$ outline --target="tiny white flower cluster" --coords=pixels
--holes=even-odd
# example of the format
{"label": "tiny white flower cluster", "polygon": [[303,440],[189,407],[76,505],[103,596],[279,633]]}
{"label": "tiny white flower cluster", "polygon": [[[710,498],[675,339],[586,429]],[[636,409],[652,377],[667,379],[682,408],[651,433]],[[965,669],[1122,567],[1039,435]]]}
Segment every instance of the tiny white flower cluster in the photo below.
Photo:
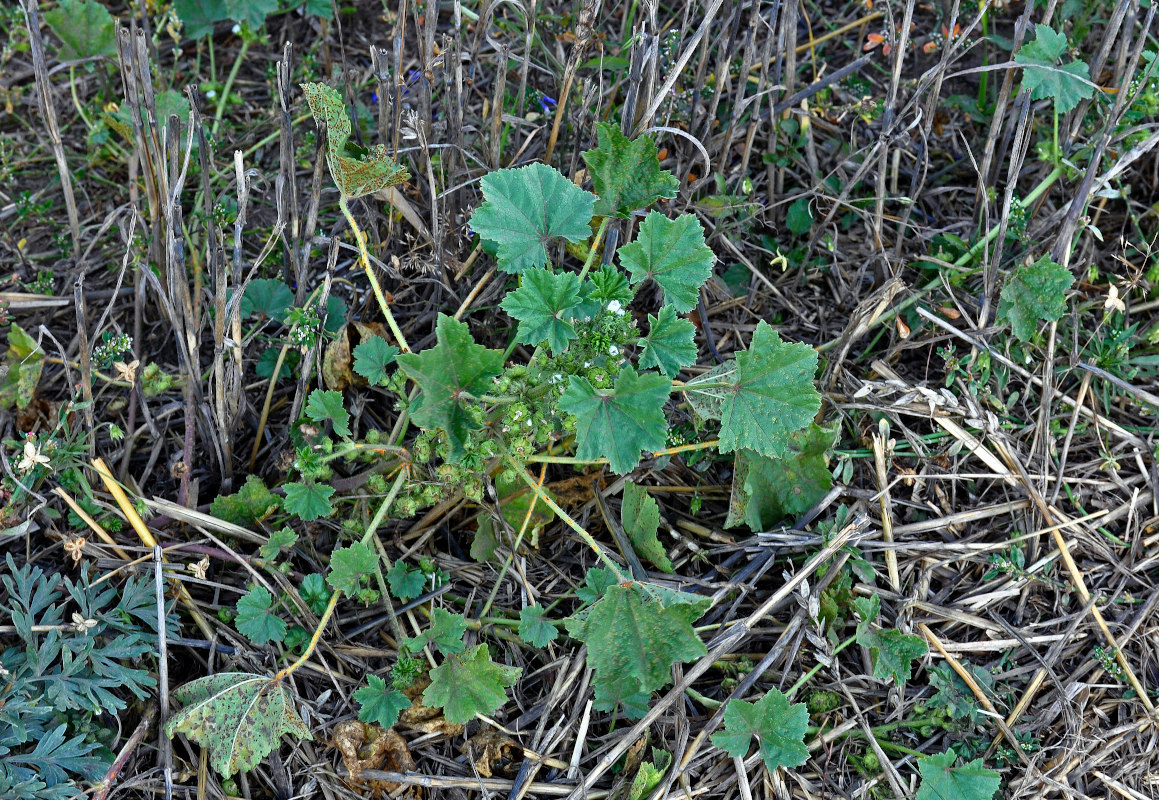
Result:
{"label": "tiny white flower cluster", "polygon": [[616,315],[623,316],[626,312],[623,308],[620,301],[613,299],[607,304],[607,311]]}
{"label": "tiny white flower cluster", "polygon": [[619,355],[620,352],[618,347],[615,345],[610,345],[608,351],[609,355],[614,357]]}
{"label": "tiny white flower cluster", "polygon": [[552,384],[557,384],[563,382],[564,377],[561,373],[556,373],[548,380]]}

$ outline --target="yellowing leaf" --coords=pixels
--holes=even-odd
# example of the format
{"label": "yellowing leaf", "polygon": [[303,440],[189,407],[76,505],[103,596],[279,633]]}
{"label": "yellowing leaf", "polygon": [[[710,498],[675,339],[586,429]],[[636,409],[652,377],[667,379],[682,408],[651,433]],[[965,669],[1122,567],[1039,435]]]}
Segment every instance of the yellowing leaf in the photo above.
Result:
{"label": "yellowing leaf", "polygon": [[9,346],[5,356],[4,365],[8,368],[0,377],[0,408],[15,406],[20,409],[26,408],[32,400],[43,369],[44,359],[44,352],[33,338],[13,322],[7,336]]}
{"label": "yellowing leaf", "polygon": [[278,746],[283,735],[288,734],[308,740],[312,734],[297,713],[289,690],[282,684],[262,675],[232,672],[206,676],[180,687],[172,692],[172,697],[185,707],[166,722],[165,731],[170,738],[180,732],[209,750],[210,763],[223,778],[251,769]]}
{"label": "yellowing leaf", "polygon": [[347,146],[351,131],[351,125],[344,103],[336,90],[322,83],[305,83],[301,85],[315,122],[326,125],[328,161],[335,184],[346,198],[355,198],[403,183],[410,178],[408,171],[391,157],[385,145],[381,143],[360,154]]}

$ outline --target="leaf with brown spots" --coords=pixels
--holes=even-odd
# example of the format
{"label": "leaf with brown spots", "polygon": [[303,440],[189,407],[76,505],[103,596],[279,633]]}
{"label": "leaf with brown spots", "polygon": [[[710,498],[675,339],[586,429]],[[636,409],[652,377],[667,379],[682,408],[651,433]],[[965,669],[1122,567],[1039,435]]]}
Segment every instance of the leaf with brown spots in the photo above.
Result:
{"label": "leaf with brown spots", "polygon": [[406,169],[391,158],[385,145],[379,144],[368,150],[350,143],[351,125],[344,102],[336,90],[322,83],[303,83],[301,87],[317,124],[326,126],[328,159],[334,181],[343,195],[349,200],[403,183],[410,177]]}
{"label": "leaf with brown spots", "polygon": [[302,739],[311,739],[311,733],[294,708],[293,699],[286,687],[266,676],[248,673],[232,672],[206,676],[173,690],[172,695],[184,708],[169,719],[164,729],[170,738],[180,732],[209,750],[211,765],[224,779],[240,771],[248,771],[278,746],[283,735],[290,734]]}

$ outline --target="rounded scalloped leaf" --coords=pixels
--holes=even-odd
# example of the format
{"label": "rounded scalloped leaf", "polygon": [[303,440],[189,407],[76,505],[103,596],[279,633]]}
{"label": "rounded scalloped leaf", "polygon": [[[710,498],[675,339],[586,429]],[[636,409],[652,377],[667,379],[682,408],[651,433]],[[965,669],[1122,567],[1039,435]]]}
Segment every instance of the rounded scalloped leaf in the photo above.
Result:
{"label": "rounded scalloped leaf", "polygon": [[278,746],[283,735],[289,734],[307,740],[313,736],[294,708],[292,696],[285,686],[266,676],[248,673],[232,672],[206,676],[173,690],[172,697],[185,707],[166,722],[165,733],[171,738],[177,733],[184,733],[192,740],[209,750],[211,766],[224,778],[250,770]]}

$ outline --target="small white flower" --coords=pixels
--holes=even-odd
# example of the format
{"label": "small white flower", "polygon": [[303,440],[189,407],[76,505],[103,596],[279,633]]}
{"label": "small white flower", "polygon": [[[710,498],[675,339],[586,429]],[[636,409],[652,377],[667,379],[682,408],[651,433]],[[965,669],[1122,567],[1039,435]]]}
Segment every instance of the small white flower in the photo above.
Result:
{"label": "small white flower", "polygon": [[205,93],[205,100],[211,100],[217,97],[217,89],[211,89]]}
{"label": "small white flower", "polygon": [[624,312],[622,308],[622,304],[617,300],[613,299],[608,303],[607,308],[608,311],[614,314],[618,314],[622,315]]}
{"label": "small white flower", "polygon": [[240,24],[234,24],[231,29],[232,33],[234,34],[238,34],[241,32],[241,28]]}
{"label": "small white flower", "polygon": [[18,464],[18,468],[21,472],[26,473],[40,464],[49,465],[50,459],[48,456],[41,454],[40,449],[32,439],[29,439],[24,442],[23,456]]}
{"label": "small white flower", "polygon": [[586,369],[591,367],[591,362],[587,361],[586,360],[582,366]]}
{"label": "small white flower", "polygon": [[516,409],[513,414],[513,419],[517,420],[518,419],[522,416],[522,410],[520,409]]}
{"label": "small white flower", "polygon": [[1126,309],[1124,301],[1120,298],[1118,287],[1112,283],[1109,289],[1104,305],[1106,312],[1117,311],[1121,313],[1125,313]]}
{"label": "small white flower", "polygon": [[620,351],[616,345],[611,345],[608,350],[610,356],[618,356]]}

